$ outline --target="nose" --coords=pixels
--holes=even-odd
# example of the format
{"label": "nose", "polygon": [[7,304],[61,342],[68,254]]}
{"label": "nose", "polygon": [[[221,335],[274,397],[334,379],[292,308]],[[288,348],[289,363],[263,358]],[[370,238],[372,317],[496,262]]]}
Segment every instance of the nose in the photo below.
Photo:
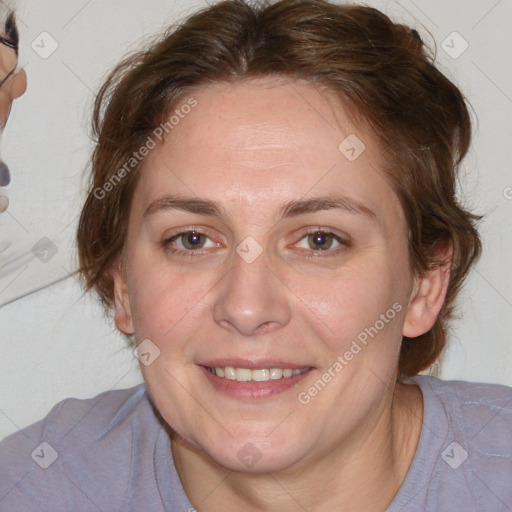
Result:
{"label": "nose", "polygon": [[233,330],[244,336],[248,336],[267,333],[283,327],[291,320],[291,309],[286,286],[267,264],[263,253],[255,261],[248,263],[235,253],[233,257],[234,261],[226,277],[219,283],[218,292],[213,309],[214,322],[227,329]]}
{"label": "nose", "polygon": [[16,99],[25,93],[27,86],[27,78],[26,73],[24,69],[21,69],[16,72],[12,78],[12,82],[11,89],[12,100]]}
{"label": "nose", "polygon": [[6,79],[1,83],[0,94],[0,129],[3,129],[8,119],[13,101],[23,95],[27,87],[27,78],[25,70],[20,69]]}

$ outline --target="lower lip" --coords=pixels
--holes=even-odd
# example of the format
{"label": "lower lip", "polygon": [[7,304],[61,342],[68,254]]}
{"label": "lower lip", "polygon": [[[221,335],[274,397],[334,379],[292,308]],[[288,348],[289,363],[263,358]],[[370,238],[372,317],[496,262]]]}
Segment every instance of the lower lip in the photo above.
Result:
{"label": "lower lip", "polygon": [[215,375],[205,367],[200,367],[203,373],[211,384],[216,390],[234,398],[249,400],[255,400],[268,398],[279,394],[290,389],[300,382],[312,372],[312,368],[300,374],[273,380],[261,382],[251,381],[240,382]]}

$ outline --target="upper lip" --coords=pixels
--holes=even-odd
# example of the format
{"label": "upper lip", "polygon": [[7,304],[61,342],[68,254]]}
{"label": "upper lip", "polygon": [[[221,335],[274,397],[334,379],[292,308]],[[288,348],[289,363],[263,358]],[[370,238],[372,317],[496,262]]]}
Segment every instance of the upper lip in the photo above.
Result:
{"label": "upper lip", "polygon": [[198,364],[202,366],[213,368],[218,367],[234,367],[252,369],[274,368],[291,369],[298,369],[311,368],[311,365],[307,364],[296,363],[288,362],[283,360],[269,359],[251,360],[236,358],[225,358],[221,359],[209,360]]}

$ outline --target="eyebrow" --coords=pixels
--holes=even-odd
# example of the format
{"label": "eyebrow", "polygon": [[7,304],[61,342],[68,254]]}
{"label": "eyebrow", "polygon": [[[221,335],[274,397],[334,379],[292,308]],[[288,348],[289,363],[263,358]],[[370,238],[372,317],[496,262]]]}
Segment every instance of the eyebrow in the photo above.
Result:
{"label": "eyebrow", "polygon": [[[340,210],[355,214],[361,214],[369,217],[374,220],[377,218],[375,212],[360,202],[356,200],[343,196],[337,195],[331,195],[290,201],[282,207],[279,214],[279,219],[294,217],[310,213],[334,209]],[[215,216],[222,218],[227,218],[226,209],[219,203],[211,200],[199,198],[170,195],[165,195],[152,202],[146,209],[143,215],[144,217],[161,211],[176,210],[202,215]]]}
{"label": "eyebrow", "polygon": [[336,209],[345,211],[352,213],[365,215],[373,219],[377,219],[375,212],[360,202],[344,196],[337,195],[331,196],[316,197],[292,201],[286,205],[281,212],[281,217],[286,218],[325,210]]}
{"label": "eyebrow", "polygon": [[166,195],[153,201],[146,209],[144,213],[144,216],[167,210],[177,210],[204,215],[223,217],[226,216],[224,208],[219,203],[205,199],[170,195]]}

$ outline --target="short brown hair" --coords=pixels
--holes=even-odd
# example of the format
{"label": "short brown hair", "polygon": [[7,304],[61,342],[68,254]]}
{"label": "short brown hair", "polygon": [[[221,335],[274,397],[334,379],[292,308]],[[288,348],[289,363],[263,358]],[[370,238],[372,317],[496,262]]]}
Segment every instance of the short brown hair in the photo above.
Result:
{"label": "short brown hair", "polygon": [[456,195],[457,168],[468,149],[471,133],[470,119],[464,98],[456,86],[438,70],[416,31],[392,21],[376,9],[359,6],[335,5],[323,0],[282,0],[274,3],[262,2],[252,5],[242,0],[226,0],[197,12],[176,28],[171,30],[149,48],[125,59],[108,77],[96,98],[93,127],[97,143],[93,152],[90,188],[80,219],[77,236],[81,274],[87,289],[95,289],[105,306],[112,307],[113,283],[111,272],[124,246],[131,200],[141,164],[136,165],[116,186],[110,187],[106,198],[98,198],[98,192],[110,180],[187,93],[213,82],[233,82],[272,75],[294,80],[303,79],[334,92],[345,104],[354,108],[376,135],[387,163],[385,171],[402,205],[408,225],[411,269],[419,276],[443,262],[436,260],[436,248],[451,241],[453,252],[450,282],[445,303],[433,328],[418,338],[403,338],[399,366],[399,376],[411,376],[430,366],[438,357],[445,346],[448,319],[453,316],[454,300],[471,266],[480,254],[481,244],[475,225],[478,218],[461,207]]}

